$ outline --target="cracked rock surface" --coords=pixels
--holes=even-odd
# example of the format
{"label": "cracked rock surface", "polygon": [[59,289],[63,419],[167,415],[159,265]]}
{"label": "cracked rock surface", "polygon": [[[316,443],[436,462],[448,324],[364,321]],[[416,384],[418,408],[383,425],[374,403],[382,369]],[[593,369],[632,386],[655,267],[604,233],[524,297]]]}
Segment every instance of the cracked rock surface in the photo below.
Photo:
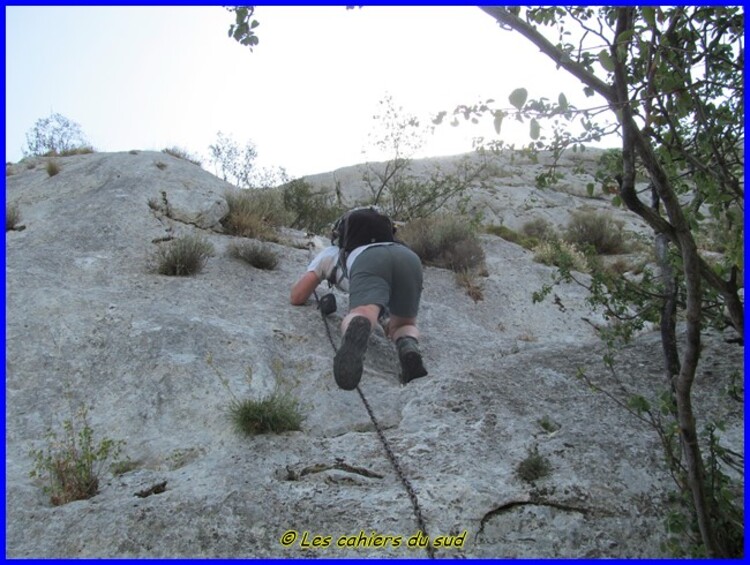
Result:
{"label": "cracked rock surface", "polygon": [[[337,389],[332,374],[332,350],[315,305],[289,306],[288,291],[309,260],[304,234],[285,232],[296,245],[268,244],[281,259],[275,271],[256,270],[224,253],[234,238],[221,232],[227,184],[193,164],[155,151],[61,157],[61,173],[49,178],[41,160],[33,169],[22,161],[6,179],[6,201],[18,204],[25,230],[6,232],[6,557],[246,558],[250,557],[427,557],[424,548],[408,546],[418,528],[411,502],[357,393]],[[414,490],[431,539],[442,537],[437,557],[665,557],[661,546],[671,484],[655,432],[577,379],[580,370],[604,386],[619,387],[602,363],[603,350],[592,323],[605,323],[599,313],[590,311],[583,288],[567,284],[555,290],[558,300],[532,304],[531,293],[549,281],[554,269],[534,262],[529,251],[495,236],[482,236],[489,275],[481,280],[485,300],[475,303],[445,270],[427,267],[420,321],[428,377],[400,386],[396,351],[378,328],[370,340],[361,387],[405,476]],[[59,425],[83,402],[96,437],[123,440],[131,465],[118,475],[105,470],[95,497],[55,507],[29,474],[34,464],[29,452],[44,447],[46,429]],[[697,410],[723,417],[727,423],[723,438],[733,450],[744,454],[742,404],[726,398],[734,370],[742,371],[742,350],[709,333],[695,386]],[[279,387],[297,396],[305,410],[302,431],[248,438],[235,434],[226,415],[233,396],[261,398]],[[147,259],[159,243],[186,233],[201,233],[217,250],[199,275],[183,278],[148,273]],[[617,358],[616,370],[627,389],[645,394],[662,386],[659,334],[646,331]],[[507,185],[497,180],[495,208],[505,216],[521,214],[513,195],[533,193],[533,172]],[[550,474],[529,483],[516,470],[533,450],[548,461]],[[338,294],[339,311],[330,317],[333,340],[340,340],[338,323],[346,310],[346,296]],[[580,205],[582,196],[565,193],[566,206]]]}

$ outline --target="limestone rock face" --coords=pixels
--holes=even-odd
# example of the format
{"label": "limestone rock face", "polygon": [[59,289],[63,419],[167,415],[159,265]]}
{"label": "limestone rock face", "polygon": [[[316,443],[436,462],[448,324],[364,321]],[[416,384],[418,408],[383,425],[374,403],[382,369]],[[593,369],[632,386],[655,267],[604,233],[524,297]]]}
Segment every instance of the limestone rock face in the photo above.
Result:
{"label": "limestone rock face", "polygon": [[[534,262],[530,252],[495,236],[483,236],[488,276],[482,279],[485,300],[475,303],[445,270],[426,267],[420,326],[428,377],[400,386],[396,352],[378,328],[370,340],[361,389],[402,472],[395,471],[359,393],[338,390],[332,375],[333,349],[313,300],[301,308],[289,305],[289,290],[310,259],[302,233],[289,235],[296,245],[268,244],[281,259],[275,271],[260,271],[225,255],[234,238],[221,232],[227,184],[194,165],[158,152],[79,155],[60,159],[60,174],[49,178],[42,161],[17,164],[6,180],[6,202],[17,204],[25,230],[6,232],[6,556],[11,557],[227,557],[424,557],[425,549],[413,546],[418,525],[402,476],[412,487],[431,538],[452,546],[435,549],[439,557],[662,557],[667,496],[673,489],[655,432],[577,379],[581,371],[604,386],[618,387],[602,362],[603,349],[594,327],[606,321],[586,304],[586,291],[576,284],[557,287],[556,299],[534,304],[530,294],[549,281],[554,269]],[[34,463],[29,451],[45,448],[47,428],[57,429],[83,403],[96,438],[123,440],[130,463],[116,475],[103,468],[97,496],[55,508],[29,473]],[[704,362],[695,386],[699,409],[726,417],[725,439],[737,452],[744,453],[742,407],[722,396],[735,369],[742,371],[742,351],[709,334],[705,339]],[[262,398],[280,388],[301,400],[305,415],[302,431],[248,438],[234,433],[226,415],[233,398]],[[160,276],[147,270],[148,259],[163,239],[186,233],[202,233],[217,250],[199,275],[184,278]],[[645,332],[620,356],[615,369],[629,391],[654,391],[662,380],[659,335]],[[520,478],[517,467],[534,452],[549,461],[549,474],[530,483]],[[348,298],[338,293],[339,311],[328,320],[336,345]],[[574,208],[580,196],[565,194]]]}

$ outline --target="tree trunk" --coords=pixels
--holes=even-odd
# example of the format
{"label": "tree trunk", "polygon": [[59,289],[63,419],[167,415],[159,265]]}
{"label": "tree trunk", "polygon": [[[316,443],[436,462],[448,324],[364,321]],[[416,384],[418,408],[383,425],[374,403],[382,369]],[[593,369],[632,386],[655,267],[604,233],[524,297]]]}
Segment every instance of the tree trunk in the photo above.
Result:
{"label": "tree trunk", "polygon": [[[709,557],[723,557],[712,524],[708,498],[705,491],[705,473],[696,430],[696,424],[692,409],[691,392],[700,355],[702,297],[701,292],[701,263],[691,231],[670,181],[649,144],[637,127],[627,95],[626,65],[620,60],[617,48],[613,46],[611,52],[615,65],[614,89],[617,97],[616,105],[621,111],[621,121],[623,137],[623,181],[621,187],[624,202],[639,203],[638,210],[648,209],[640,203],[635,191],[635,153],[639,156],[665,209],[682,258],[686,292],[686,311],[687,329],[685,349],[679,373],[674,380],[674,387],[678,422],[690,489],[701,537]],[[633,31],[633,8],[623,8],[618,10],[616,37],[623,37],[625,33]]]}
{"label": "tree trunk", "polygon": [[677,345],[676,328],[677,292],[673,270],[668,260],[668,252],[669,238],[664,234],[657,234],[655,240],[655,250],[658,263],[660,267],[662,283],[664,290],[664,301],[661,314],[660,325],[662,347],[664,358],[666,378],[671,393],[674,398],[675,392],[673,379],[680,373],[680,363]]}

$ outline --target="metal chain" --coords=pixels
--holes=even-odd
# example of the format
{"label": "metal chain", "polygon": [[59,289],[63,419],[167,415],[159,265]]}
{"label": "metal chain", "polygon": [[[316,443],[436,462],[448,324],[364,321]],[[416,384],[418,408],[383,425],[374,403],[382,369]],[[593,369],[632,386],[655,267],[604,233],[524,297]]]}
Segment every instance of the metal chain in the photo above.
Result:
{"label": "metal chain", "polygon": [[[372,422],[378,436],[383,446],[387,456],[397,475],[405,489],[411,502],[418,526],[421,532],[428,540],[425,550],[430,558],[435,558],[435,551],[429,540],[429,536],[427,532],[426,525],[418,498],[413,486],[404,473],[395,454],[392,449],[371,407],[359,385],[357,385],[356,389]],[[323,314],[323,320],[329,340],[335,353],[337,352],[337,348],[333,339],[328,321]],[[320,301],[316,290],[314,294],[319,310],[320,308]]]}

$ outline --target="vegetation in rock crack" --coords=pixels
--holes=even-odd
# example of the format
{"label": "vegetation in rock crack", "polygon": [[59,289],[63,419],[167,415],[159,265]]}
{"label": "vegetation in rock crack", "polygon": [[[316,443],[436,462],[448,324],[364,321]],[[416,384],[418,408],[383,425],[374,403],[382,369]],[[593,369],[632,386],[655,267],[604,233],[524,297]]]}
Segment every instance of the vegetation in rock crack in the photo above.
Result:
{"label": "vegetation in rock crack", "polygon": [[551,466],[548,459],[538,453],[538,448],[535,446],[528,454],[526,458],[519,463],[516,469],[517,476],[527,482],[533,482],[549,475],[551,471]]}
{"label": "vegetation in rock crack", "polygon": [[303,418],[301,411],[299,401],[288,393],[275,392],[269,396],[260,400],[247,399],[243,400],[234,399],[229,408],[229,415],[235,429],[239,433],[249,436],[268,433],[280,433],[286,431],[300,431]]}
{"label": "vegetation in rock crack", "polygon": [[20,210],[18,204],[13,203],[11,204],[6,204],[6,232],[12,230],[16,229],[20,222],[21,218]]}
{"label": "vegetation in rock crack", "polygon": [[541,428],[548,433],[553,433],[559,430],[561,426],[556,422],[549,417],[550,416],[545,415],[537,421]]}
{"label": "vegetation in rock crack", "polygon": [[278,191],[273,189],[244,189],[226,193],[225,197],[229,208],[229,214],[221,221],[228,234],[251,238],[272,241],[278,240],[277,229],[282,226],[289,225],[290,214],[284,207],[282,194]]}
{"label": "vegetation in rock crack", "polygon": [[471,270],[468,269],[456,272],[455,276],[457,284],[465,289],[468,296],[476,303],[484,299],[484,294],[482,285],[478,280],[478,275],[476,270]]}
{"label": "vegetation in rock crack", "polygon": [[256,268],[266,270],[274,270],[278,263],[278,255],[267,244],[250,241],[243,242],[233,242],[228,245],[228,253],[231,257],[239,259],[244,261]]}
{"label": "vegetation in rock crack", "polygon": [[176,146],[165,148],[161,151],[164,153],[183,160],[187,161],[200,167],[202,163],[198,158],[193,156],[186,150]]}
{"label": "vegetation in rock crack", "polygon": [[46,164],[46,170],[47,174],[51,177],[56,175],[61,171],[60,166],[58,162],[53,159],[49,159]]}
{"label": "vegetation in rock crack", "polygon": [[189,276],[199,273],[204,267],[209,257],[213,255],[214,249],[212,244],[203,236],[191,235],[186,235],[160,245],[150,259],[150,269],[160,274],[170,276]]}
{"label": "vegetation in rock crack", "polygon": [[501,238],[507,241],[518,244],[527,249],[531,249],[538,244],[538,241],[524,237],[520,232],[501,224],[501,225],[490,224],[482,227],[484,232]]}
{"label": "vegetation in rock crack", "polygon": [[63,421],[61,433],[50,429],[47,436],[47,448],[32,451],[30,455],[34,458],[35,464],[29,476],[43,480],[45,493],[49,495],[52,505],[61,505],[69,502],[91,498],[97,494],[102,471],[108,462],[119,455],[124,444],[124,441],[116,441],[105,437],[98,442],[94,441],[94,432],[88,421],[88,412],[86,408],[80,408],[73,419]]}

